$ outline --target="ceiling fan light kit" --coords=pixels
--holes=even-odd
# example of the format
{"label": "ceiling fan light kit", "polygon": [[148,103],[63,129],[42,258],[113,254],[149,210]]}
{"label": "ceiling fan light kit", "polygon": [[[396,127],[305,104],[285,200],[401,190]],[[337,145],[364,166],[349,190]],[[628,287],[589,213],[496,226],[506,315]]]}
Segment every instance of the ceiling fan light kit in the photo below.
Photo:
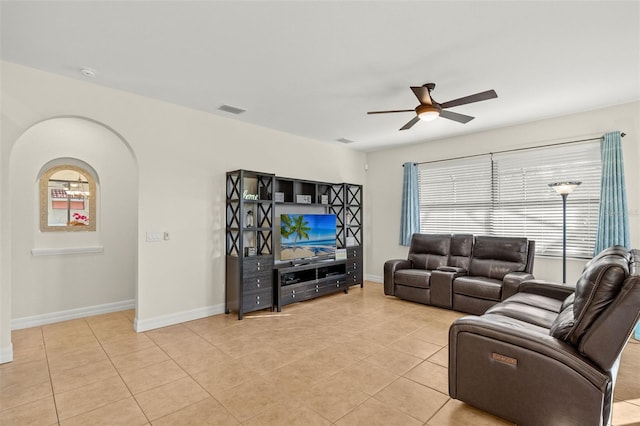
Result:
{"label": "ceiling fan light kit", "polygon": [[427,105],[422,104],[415,109],[416,113],[421,120],[426,121],[431,121],[435,120],[439,115],[440,117],[441,109],[439,106]]}
{"label": "ceiling fan light kit", "polygon": [[444,109],[453,107],[482,101],[498,97],[494,90],[489,90],[442,103],[438,103],[431,98],[431,91],[435,89],[435,83],[428,83],[422,86],[414,86],[410,87],[414,94],[421,103],[414,110],[401,110],[371,111],[366,114],[380,114],[389,113],[408,112],[415,111],[416,116],[402,127],[400,130],[406,130],[410,128],[420,120],[427,121],[432,121],[439,117],[444,118],[464,124],[474,119],[474,117],[450,111],[444,111]]}

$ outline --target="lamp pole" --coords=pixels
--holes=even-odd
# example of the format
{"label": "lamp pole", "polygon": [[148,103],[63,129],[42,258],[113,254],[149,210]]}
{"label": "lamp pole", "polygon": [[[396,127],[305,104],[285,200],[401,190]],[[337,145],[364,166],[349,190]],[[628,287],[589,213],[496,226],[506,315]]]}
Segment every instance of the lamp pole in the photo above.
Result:
{"label": "lamp pole", "polygon": [[562,283],[566,285],[566,205],[568,193],[562,193],[563,211],[563,234],[562,236],[563,240],[562,244],[563,258],[563,272]]}
{"label": "lamp pole", "polygon": [[553,189],[562,196],[563,208],[563,235],[562,239],[563,265],[563,279],[562,283],[566,285],[566,204],[568,195],[576,188],[582,183],[578,181],[573,181],[569,182],[563,182],[551,183],[547,185]]}

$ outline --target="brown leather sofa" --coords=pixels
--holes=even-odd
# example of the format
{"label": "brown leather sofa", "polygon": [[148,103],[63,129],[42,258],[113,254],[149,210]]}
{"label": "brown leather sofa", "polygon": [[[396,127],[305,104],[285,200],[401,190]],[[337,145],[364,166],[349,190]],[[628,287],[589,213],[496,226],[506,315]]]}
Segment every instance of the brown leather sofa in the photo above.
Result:
{"label": "brown leather sofa", "polygon": [[522,281],[533,278],[532,274],[535,251],[535,242],[522,238],[477,236],[466,234],[413,234],[407,259],[389,259],[384,265],[384,294],[416,302],[447,308],[469,313],[479,314],[514,293]]}
{"label": "brown leather sofa", "polygon": [[640,251],[617,246],[605,250],[588,262],[576,285],[568,286],[532,280],[521,284],[516,294],[489,309],[481,316],[469,316],[458,319],[450,326],[449,345],[449,396],[523,426],[530,425],[606,425],[610,423],[613,396],[620,356],[640,316]]}

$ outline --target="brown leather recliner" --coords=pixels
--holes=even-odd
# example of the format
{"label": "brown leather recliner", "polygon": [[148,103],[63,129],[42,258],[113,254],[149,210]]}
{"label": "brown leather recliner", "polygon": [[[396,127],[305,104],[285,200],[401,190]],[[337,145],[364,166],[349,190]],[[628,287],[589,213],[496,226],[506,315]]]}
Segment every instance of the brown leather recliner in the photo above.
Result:
{"label": "brown leather recliner", "polygon": [[588,262],[575,287],[532,280],[522,283],[515,295],[490,308],[481,316],[469,316],[458,319],[451,325],[449,339],[449,393],[451,397],[521,425],[607,425],[610,421],[615,383],[621,354],[640,316],[640,251],[617,246],[605,250]]}
{"label": "brown leather recliner", "polygon": [[481,314],[488,308],[515,293],[515,289],[522,281],[533,278],[532,272],[535,254],[535,241],[524,238],[479,236],[475,237],[470,234],[425,234],[415,233],[412,238],[407,259],[391,259],[384,263],[384,291],[386,295],[393,296],[412,301],[474,314]]}

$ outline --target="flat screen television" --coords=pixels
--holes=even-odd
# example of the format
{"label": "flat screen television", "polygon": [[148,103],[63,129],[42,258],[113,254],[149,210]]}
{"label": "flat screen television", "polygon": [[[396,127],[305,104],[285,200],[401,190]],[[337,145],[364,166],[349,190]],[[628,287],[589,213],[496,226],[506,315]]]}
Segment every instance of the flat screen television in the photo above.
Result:
{"label": "flat screen television", "polygon": [[317,258],[330,258],[335,256],[336,246],[336,214],[280,214],[280,260],[312,259]]}

